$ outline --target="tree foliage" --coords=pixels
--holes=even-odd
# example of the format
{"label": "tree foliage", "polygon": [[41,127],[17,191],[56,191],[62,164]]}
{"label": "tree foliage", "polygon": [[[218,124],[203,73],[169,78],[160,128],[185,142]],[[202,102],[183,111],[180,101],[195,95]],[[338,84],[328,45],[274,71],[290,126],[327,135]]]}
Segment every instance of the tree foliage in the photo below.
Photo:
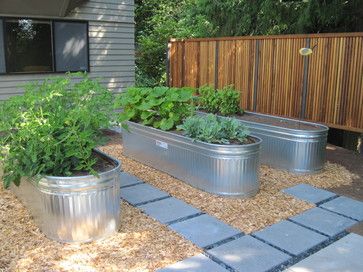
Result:
{"label": "tree foliage", "polygon": [[164,0],[136,0],[136,31],[137,53],[137,82],[141,85],[157,85],[165,83],[165,63],[168,38],[212,37],[257,35],[334,32],[346,32],[363,31],[363,0],[227,0],[223,1],[215,0],[182,0],[178,1]]}

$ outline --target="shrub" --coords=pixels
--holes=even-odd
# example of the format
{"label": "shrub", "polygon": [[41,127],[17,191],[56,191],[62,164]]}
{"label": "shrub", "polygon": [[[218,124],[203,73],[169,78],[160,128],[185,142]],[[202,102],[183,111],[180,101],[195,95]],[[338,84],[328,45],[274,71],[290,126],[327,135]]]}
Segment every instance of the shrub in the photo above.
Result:
{"label": "shrub", "polygon": [[216,113],[220,114],[224,116],[229,116],[235,114],[242,114],[243,112],[239,105],[240,103],[240,93],[231,86],[227,86],[220,90],[215,90],[211,87],[207,86],[204,86],[199,89],[200,99],[200,104],[203,109],[210,113]]}
{"label": "shrub", "polygon": [[199,92],[200,98],[199,102],[202,108],[208,112],[211,113],[218,113],[219,109],[219,98],[216,91],[212,87],[208,86],[204,86],[200,88],[199,87]]}
{"label": "shrub", "polygon": [[127,128],[124,121],[133,121],[164,130],[171,130],[181,123],[186,116],[191,115],[194,110],[193,102],[193,89],[187,88],[169,88],[165,87],[145,88],[139,88],[134,87],[126,89],[126,91],[118,96],[115,103],[116,107],[124,109],[118,118],[124,128]]}
{"label": "shrub", "polygon": [[227,86],[222,89],[223,90],[217,91],[219,99],[219,113],[224,116],[227,116],[239,113],[243,113],[243,111],[240,107],[240,93],[237,91],[231,86]]}
{"label": "shrub", "polygon": [[78,73],[76,74],[69,74],[63,77],[50,78],[41,83],[32,83],[27,86],[24,96],[11,98],[2,104],[2,111],[6,110],[7,116],[0,116],[0,127],[7,130],[0,140],[3,149],[0,155],[0,159],[3,165],[3,185],[7,188],[12,182],[19,186],[21,177],[37,177],[46,175],[63,176],[69,176],[78,171],[85,171],[92,174],[96,174],[93,168],[97,160],[92,153],[93,149],[102,142],[102,135],[99,129],[108,127],[112,116],[112,94],[97,82],[88,78],[86,74]]}
{"label": "shrub", "polygon": [[246,143],[247,138],[249,134],[248,129],[244,125],[240,124],[237,120],[230,118],[222,118],[215,116],[217,115],[209,114],[208,115],[198,116],[191,116],[185,119],[182,125],[178,125],[178,129],[184,131],[184,135],[185,135],[195,140],[198,140],[209,143],[225,144],[229,144],[234,143],[241,144]]}

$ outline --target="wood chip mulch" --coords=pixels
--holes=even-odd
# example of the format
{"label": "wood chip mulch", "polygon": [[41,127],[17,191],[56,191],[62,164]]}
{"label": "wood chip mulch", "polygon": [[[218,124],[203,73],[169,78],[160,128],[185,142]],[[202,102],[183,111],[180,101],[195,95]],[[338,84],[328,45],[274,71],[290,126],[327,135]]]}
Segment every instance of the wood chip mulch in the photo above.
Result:
{"label": "wood chip mulch", "polygon": [[111,237],[101,240],[84,244],[63,244],[47,239],[40,231],[34,223],[27,210],[11,192],[0,188],[0,271],[153,271],[202,252],[201,250],[166,227],[148,217],[135,208],[125,203],[122,203],[121,227],[118,233]]}
{"label": "wood chip mulch", "polygon": [[[172,231],[142,213],[137,209],[122,202],[121,228],[117,234],[109,238],[85,244],[61,244],[47,239],[40,231],[25,208],[12,193],[0,188],[0,271],[11,271],[152,271],[197,254],[202,251]],[[222,198],[196,189],[166,174],[128,158],[122,155],[122,146],[120,134],[111,134],[111,141],[101,149],[105,152],[121,160],[123,170],[130,173],[215,217],[247,233],[255,231],[301,212],[312,207],[312,205],[281,193],[281,189],[301,183],[307,183],[322,188],[330,188],[350,184],[355,176],[341,166],[336,164],[327,163],[323,171],[318,174],[307,176],[300,176],[263,166],[260,172],[261,190],[255,197],[248,199]]]}
{"label": "wood chip mulch", "polygon": [[123,170],[130,173],[147,182],[196,207],[209,214],[214,216],[246,233],[250,233],[302,212],[313,207],[313,205],[287,195],[281,192],[282,189],[301,183],[306,183],[321,188],[327,189],[350,184],[355,176],[339,164],[327,163],[323,171],[317,174],[303,176],[290,173],[286,171],[274,169],[264,165],[261,166],[260,173],[260,179],[261,185],[259,193],[255,197],[247,199],[226,198],[210,194],[197,189],[167,174],[123,156],[122,151],[122,142],[120,134],[113,134],[108,145],[102,148],[103,151],[121,160]]}

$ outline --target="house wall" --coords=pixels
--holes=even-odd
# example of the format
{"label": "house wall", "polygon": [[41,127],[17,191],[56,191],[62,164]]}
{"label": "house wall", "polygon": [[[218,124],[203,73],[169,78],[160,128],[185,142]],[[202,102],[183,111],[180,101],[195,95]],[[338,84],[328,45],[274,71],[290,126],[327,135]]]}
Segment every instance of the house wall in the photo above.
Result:
{"label": "house wall", "polygon": [[[85,20],[89,21],[89,47],[90,69],[90,77],[96,78],[110,90],[114,92],[120,92],[126,87],[134,84],[135,76],[134,35],[135,28],[134,19],[134,0],[90,0],[74,10],[65,17],[45,17],[50,19],[75,20]],[[52,75],[60,75],[58,74],[0,75],[0,100],[4,100],[13,95],[22,94],[24,90],[23,86],[30,81],[34,81],[41,80]],[[2,16],[27,17],[26,14],[0,14]],[[33,18],[35,16],[28,16]]]}

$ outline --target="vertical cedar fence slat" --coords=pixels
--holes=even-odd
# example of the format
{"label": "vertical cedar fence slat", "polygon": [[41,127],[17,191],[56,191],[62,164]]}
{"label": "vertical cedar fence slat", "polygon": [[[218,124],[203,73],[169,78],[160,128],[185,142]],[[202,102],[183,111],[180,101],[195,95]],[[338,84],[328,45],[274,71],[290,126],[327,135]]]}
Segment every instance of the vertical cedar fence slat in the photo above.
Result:
{"label": "vertical cedar fence slat", "polygon": [[[245,109],[280,116],[295,118],[324,123],[332,127],[344,129],[363,133],[363,32],[351,33],[315,34],[210,38],[178,40],[171,39],[169,43],[168,80],[170,86],[177,87],[187,86],[196,87],[207,85],[217,88],[222,88],[227,85],[234,85],[241,93],[241,107]],[[309,57],[304,57],[299,54],[299,49],[307,46],[314,47],[313,53]]]}

